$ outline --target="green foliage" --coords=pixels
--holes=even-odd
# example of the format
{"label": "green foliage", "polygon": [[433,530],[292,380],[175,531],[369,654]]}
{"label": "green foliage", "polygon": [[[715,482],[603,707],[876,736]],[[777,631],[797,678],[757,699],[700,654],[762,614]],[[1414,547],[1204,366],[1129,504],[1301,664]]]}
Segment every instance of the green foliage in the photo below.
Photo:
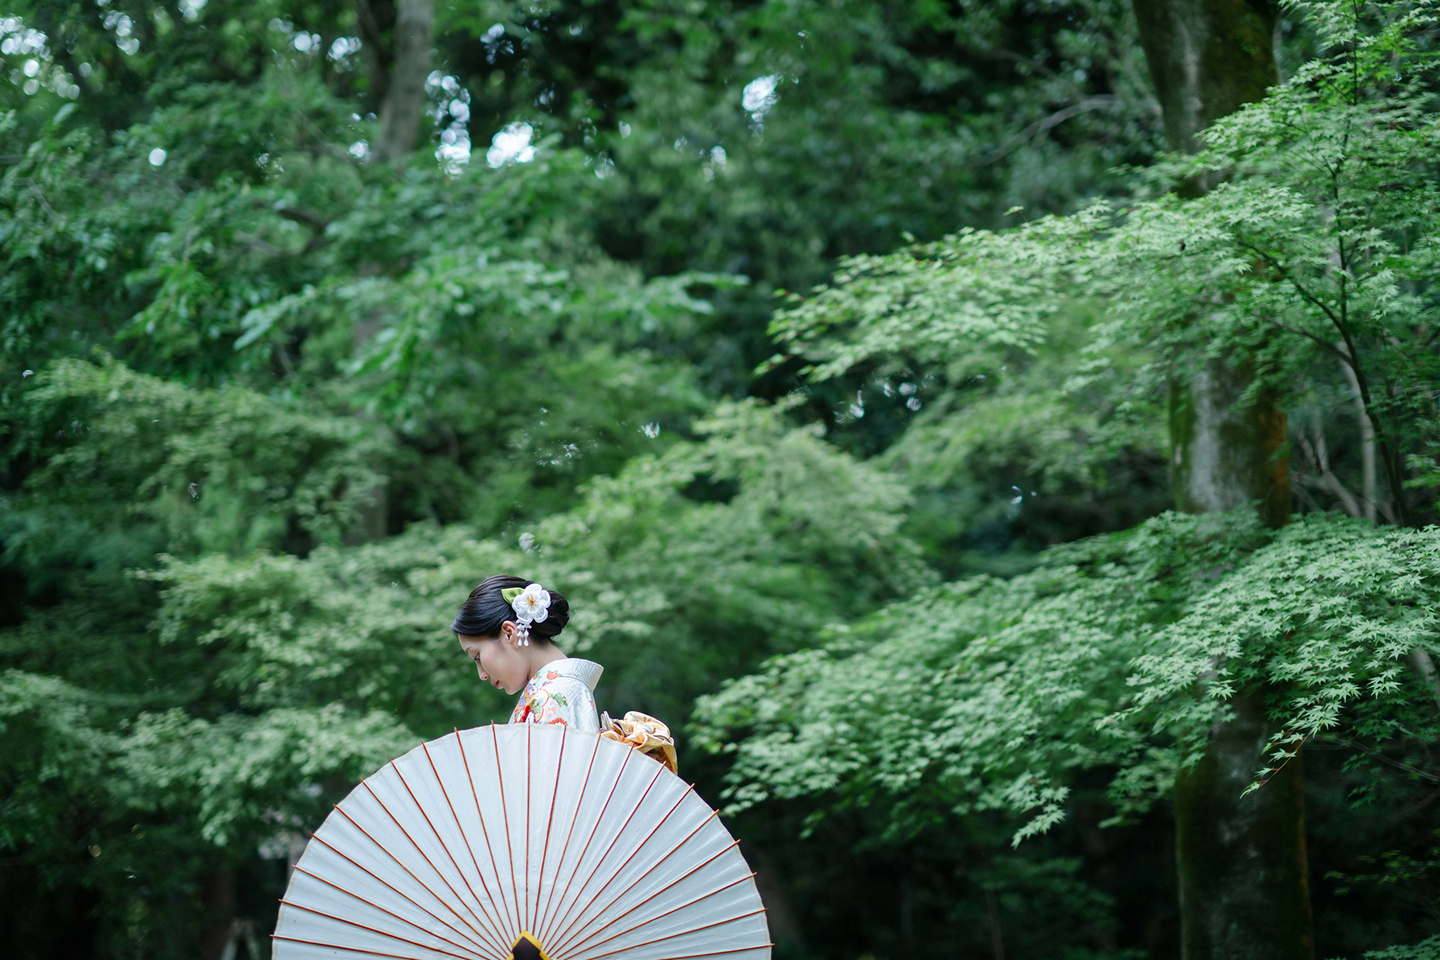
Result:
{"label": "green foliage", "polygon": [[[722,291],[742,280],[702,272],[650,278],[607,257],[575,226],[585,219],[584,159],[568,152],[500,170],[416,168],[401,175],[359,162],[343,146],[364,133],[307,62],[281,57],[247,83],[191,87],[113,138],[84,124],[74,103],[56,112],[0,176],[0,199],[14,214],[0,232],[6,406],[18,405],[24,370],[42,370],[48,359],[105,350],[138,371],[201,386],[239,384],[339,416],[350,411],[403,453],[387,463],[386,505],[399,519],[471,517],[489,525],[562,508],[576,485],[650,446],[644,425],[681,426],[705,406],[693,375],[679,357],[713,309],[692,290]],[[236,141],[229,124],[259,122],[231,156],[211,156],[206,145]],[[565,385],[587,383],[582,402]],[[307,120],[298,127],[286,119],[295,110]]]}
{"label": "green foliage", "polygon": [[[183,692],[151,675],[129,689],[114,678],[102,688],[69,684],[55,677],[8,669],[0,679],[0,755],[5,785],[5,845],[39,866],[39,879],[46,889],[78,886],[106,894],[96,918],[123,942],[123,915],[140,907],[151,916],[149,930],[180,929],[187,922],[184,909],[176,916],[173,897],[240,850],[293,835],[295,828],[315,821],[338,792],[414,741],[409,732],[381,713],[351,714],[340,705],[272,710],[260,716],[231,713],[212,721],[187,715],[174,695]],[[73,639],[73,644],[123,643],[124,637],[95,632]],[[201,705],[209,691],[192,677],[185,686]],[[2,647],[8,661],[19,652],[13,636]],[[131,656],[155,655],[131,645]],[[148,702],[157,709],[133,712]]]}
{"label": "green foliage", "polygon": [[1161,133],[1127,2],[1052,0],[1043,3],[907,4],[891,8],[860,2],[563,3],[494,2],[441,9],[446,64],[465,93],[470,138],[476,154],[506,124],[520,123],[586,150],[593,164],[597,238],[609,253],[662,275],[689,269],[743,273],[753,284],[720,296],[721,315],[738,320],[705,328],[708,349],[688,353],[719,394],[784,392],[783,371],[752,385],[748,371],[773,350],[763,332],[775,289],[805,290],[828,275],[834,257],[889,250],[909,236],[939,238],[962,224],[995,224],[1007,208],[1020,203],[1037,212],[1061,211],[1119,182],[1114,166],[1150,160]]}
{"label": "green foliage", "polygon": [[[1189,705],[1161,713],[1160,722],[1175,723],[1198,734],[1206,729],[1234,692],[1245,687],[1271,687],[1288,693],[1278,709],[1285,731],[1274,744],[1273,762],[1284,762],[1304,740],[1340,725],[1345,705],[1358,698],[1402,707],[1423,695],[1422,676],[1405,662],[1412,650],[1433,648],[1436,629],[1431,599],[1440,529],[1376,531],[1366,525],[1317,519],[1294,523],[1244,565],[1226,573],[1185,614],[1154,633],[1151,649],[1135,660],[1136,712],[1179,701],[1200,675],[1207,679],[1206,701],[1193,716]],[[1406,734],[1402,728],[1372,732],[1387,739]]]}
{"label": "green foliage", "polygon": [[88,696],[58,678],[8,669],[0,677],[0,722],[7,746],[4,765],[3,840],[7,847],[38,843],[48,846],[63,844],[66,839],[54,814],[66,791],[81,788],[84,783],[99,784],[108,753],[114,748],[113,739],[94,729],[92,716],[96,707]]}
{"label": "green foliage", "polygon": [[[1269,689],[1278,733],[1268,762],[1284,763],[1305,739],[1343,724],[1383,743],[1423,743],[1433,735],[1426,677],[1405,664],[1413,651],[1432,647],[1434,531],[1377,533],[1371,528],[1314,517],[1273,538],[1244,526],[1199,536],[1173,517],[1142,525],[1119,555],[1111,540],[1049,551],[1035,571],[1006,582],[975,581],[896,604],[869,623],[838,630],[824,649],[774,661],[764,673],[737,682],[701,707],[701,729],[712,749],[734,753],[733,806],[808,796],[817,809],[876,806],[890,825],[881,835],[902,843],[945,816],[998,807],[1029,814],[1015,839],[1045,830],[1065,815],[1068,782],[1083,768],[1114,770],[1110,798],[1124,817],[1167,790],[1177,766],[1193,760],[1233,691]],[[1001,234],[971,231],[887,256],[851,258],[830,284],[784,311],[771,329],[822,380],[856,369],[958,371],[952,383],[1016,361],[1021,394],[1031,369],[1043,369],[1043,343],[1076,302],[1104,304],[1105,317],[1084,345],[1085,362],[1060,390],[1102,415],[1154,402],[1160,385],[1218,357],[1243,357],[1257,372],[1256,386],[1306,398],[1339,379],[1316,367],[1317,351],[1342,355],[1359,402],[1377,428],[1395,517],[1407,517],[1396,450],[1434,442],[1430,333],[1433,304],[1433,111],[1427,86],[1428,13],[1415,8],[1374,41],[1340,48],[1334,59],[1301,69],[1271,97],[1216,125],[1199,159],[1174,158],[1153,172],[1155,184],[1210,178],[1220,181],[1200,200],[1166,196],[1034,222]],[[1003,426],[1003,410],[958,393],[939,403],[936,417],[985,411]],[[1397,60],[1419,80],[1391,82]],[[914,692],[899,698],[876,693],[887,686]],[[967,476],[973,456],[951,474]]]}
{"label": "green foliage", "polygon": [[[788,428],[774,411],[746,404],[720,408],[714,417],[697,425],[706,442],[678,446],[660,457],[635,461],[616,477],[597,480],[582,504],[539,525],[535,532],[542,556],[574,565],[555,582],[569,583],[604,572],[593,604],[616,623],[606,644],[624,695],[664,706],[671,716],[684,715],[693,696],[771,652],[796,648],[833,617],[850,615],[932,579],[900,528],[908,493],[898,483],[824,445],[813,428]],[[632,594],[637,585],[645,598],[640,630],[635,630]],[[673,665],[663,681],[649,665],[663,658]]]}
{"label": "green foliage", "polygon": [[[706,441],[680,444],[659,457],[638,459],[616,477],[596,480],[576,508],[543,520],[521,538],[522,547],[503,548],[466,526],[415,525],[402,536],[352,549],[319,549],[304,561],[291,557],[173,560],[156,576],[165,584],[161,638],[236,645],[244,651],[215,681],[246,709],[267,709],[301,698],[368,705],[407,716],[424,709],[423,729],[443,733],[446,718],[472,710],[461,690],[471,687],[443,629],[474,582],[489,571],[514,570],[562,588],[577,609],[566,635],[566,651],[595,656],[608,665],[605,684],[615,708],[639,707],[681,721],[693,696],[777,649],[793,648],[838,612],[855,612],[929,579],[911,546],[898,531],[905,494],[898,485],[825,447],[810,429],[787,428],[770,410],[742,404],[701,425]],[[421,675],[429,676],[423,704],[410,704]]]}
{"label": "green foliage", "polygon": [[1142,386],[1152,356],[1145,350],[1095,333],[1109,319],[1102,298],[1085,299],[1084,267],[1076,268],[1074,252],[1092,239],[1098,222],[1094,211],[1071,218],[1037,220],[1002,235],[975,231],[888,257],[855,258],[809,301],[796,298],[771,326],[782,346],[813,361],[811,382],[833,380],[851,370],[866,371],[865,386],[851,410],[852,417],[878,417],[898,407],[907,417],[902,431],[879,459],[922,492],[913,530],[943,558],[946,572],[1014,570],[1024,554],[1067,538],[1131,525],[1169,505],[1162,457],[1161,402]]}
{"label": "green foliage", "polygon": [[[21,627],[0,634],[0,656],[26,669],[7,672],[0,756],[15,789],[9,794],[6,843],[45,863],[59,857],[75,836],[72,810],[103,811],[84,836],[103,853],[71,864],[62,881],[108,891],[102,914],[113,928],[128,910],[147,910],[155,929],[173,929],[185,915],[166,913],[170,886],[155,875],[164,859],[209,850],[236,860],[257,849],[284,856],[290,840],[365,774],[421,737],[500,717],[510,704],[485,700],[445,627],[476,579],[492,571],[518,571],[564,590],[577,609],[564,640],[566,651],[594,656],[609,667],[600,698],[613,713],[640,707],[682,725],[693,697],[777,650],[793,649],[834,615],[852,615],[932,579],[900,530],[907,494],[903,486],[826,445],[813,428],[790,426],[778,411],[752,403],[723,406],[697,428],[703,437],[633,461],[614,477],[594,480],[574,509],[541,520],[514,546],[504,546],[472,524],[414,523],[401,535],[348,546],[335,534],[345,497],[320,498],[330,512],[310,511],[312,483],[336,484],[323,450],[335,440],[338,462],[379,466],[352,418],[297,413],[239,390],[197,390],[135,373],[114,362],[52,364],[30,396],[37,406],[93,405],[85,420],[9,513],[6,543],[36,566],[33,584],[67,545],[26,538],[32,532],[66,531],[79,562],[117,561],[116,541],[151,533],[124,557],[139,567],[158,543],[176,550],[122,583],[96,566],[96,592],[31,612]],[[274,533],[290,524],[313,524],[315,545],[304,557],[278,552]],[[204,856],[173,874],[173,883],[198,883],[209,867]],[[180,485],[198,464],[209,467],[196,500]],[[46,517],[83,508],[93,525],[88,537],[78,517],[62,523]],[[118,884],[113,871],[144,878],[144,888]],[[158,411],[173,431],[148,432]],[[73,577],[56,586],[79,594]]]}
{"label": "green foliage", "polygon": [[[1063,209],[1107,180],[1108,167],[1149,158],[1159,128],[1125,2],[996,3],[981,5],[911,4],[891,9],[864,3],[653,3],[487,4],[479,11],[463,4],[441,14],[441,20],[484,42],[452,35],[449,60],[470,94],[472,138],[481,143],[505,123],[522,119],[595,147],[616,204],[608,214],[656,269],[679,262],[722,264],[739,252],[748,259],[742,270],[772,283],[809,284],[823,271],[824,256],[890,248],[908,231],[936,237],[960,221],[987,220],[1015,202],[1045,209]],[[690,224],[713,225],[697,235]]]}
{"label": "green foliage", "polygon": [[1373,883],[1384,885],[1402,884],[1440,872],[1440,846],[1430,847],[1427,859],[1418,859],[1398,850],[1387,851],[1379,857],[1366,855],[1359,858],[1362,865],[1372,868],[1375,872],[1353,875],[1347,875],[1336,872],[1327,877],[1348,885],[1337,889],[1341,894],[1350,893],[1350,885]]}
{"label": "green foliage", "polygon": [[1424,941],[1410,945],[1399,945],[1365,953],[1365,960],[1432,960],[1440,956],[1440,937],[1433,937]]}
{"label": "green foliage", "polygon": [[861,256],[845,259],[832,280],[806,299],[795,296],[770,327],[777,341],[794,353],[824,361],[808,373],[823,380],[876,357],[894,356],[918,362],[955,364],[982,369],[1002,350],[1030,351],[1046,337],[1046,321],[1062,306],[1052,297],[1060,271],[1073,263],[1076,248],[1106,224],[1103,208],[1072,217],[1045,217],[1000,234],[971,228],[936,242],[884,256]]}
{"label": "green foliage", "polygon": [[[338,784],[352,784],[416,743],[416,737],[382,713],[351,713],[336,704],[316,709],[270,709],[258,718],[229,714],[214,722],[186,716],[182,709],[139,716],[121,746],[118,768],[127,776],[111,787],[131,808],[148,813],[159,811],[199,828],[199,837],[218,847],[264,843],[286,830],[315,822],[334,800]],[[329,785],[328,796],[322,797],[321,784]]]}
{"label": "green foliage", "polygon": [[[736,753],[730,795],[737,809],[773,798],[824,794],[836,805],[883,803],[890,825],[883,834],[904,840],[929,822],[929,807],[940,802],[953,813],[1002,808],[1029,815],[1015,840],[1049,828],[1063,816],[1068,791],[1062,781],[1077,768],[1120,767],[1111,796],[1122,812],[1139,810],[1168,785],[1177,764],[1192,762],[1235,689],[1260,684],[1276,691],[1273,709],[1285,732],[1274,745],[1274,762],[1284,762],[1306,738],[1341,726],[1346,706],[1358,698],[1401,706],[1427,695],[1422,680],[1404,660],[1414,647],[1432,648],[1440,531],[1381,530],[1363,523],[1325,516],[1303,518],[1274,534],[1236,516],[1221,520],[1167,514],[1128,533],[1052,549],[1033,572],[1009,580],[973,579],[908,598],[837,634],[822,648],[772,660],[762,673],[733,682],[699,708],[701,734],[710,748]],[[1435,734],[1434,717],[1418,732],[1394,724],[1376,736],[1425,740]]]}
{"label": "green foliage", "polygon": [[[241,387],[202,391],[133,371],[108,358],[98,365],[78,360],[59,360],[36,376],[26,398],[32,411],[16,444],[43,461],[27,478],[27,492],[4,505],[7,550],[13,562],[40,582],[61,555],[84,567],[113,560],[117,541],[132,537],[182,553],[217,551],[243,552],[301,542],[335,542],[355,525],[384,481],[384,462],[397,456],[392,440],[352,417],[330,415],[298,403],[284,405]],[[123,562],[140,562],[144,554],[122,553]]]}
{"label": "green foliage", "polygon": [[[1274,535],[1242,521],[1160,517],[1124,534],[1044,547],[1136,525],[1164,502],[1159,383],[1219,352],[1244,356],[1336,438],[1360,390],[1327,357],[1347,353],[1402,490],[1381,504],[1402,517],[1433,485],[1434,123],[1427,9],[1388,4],[1357,25],[1338,5],[1308,5],[1322,60],[1210,134],[1211,151],[1134,173],[1112,167],[1151,162],[1160,128],[1124,0],[885,5],[836,2],[442,4],[420,150],[390,166],[369,161],[391,34],[362,27],[355,4],[329,2],[17,2],[0,29],[0,813],[6,948],[104,956],[193,956],[218,881],[242,877],[240,914],[265,923],[289,848],[355,780],[412,743],[507,711],[474,682],[444,626],[478,576],[520,572],[563,590],[576,605],[564,648],[605,662],[602,707],[645,709],[681,726],[705,693],[696,737],[720,756],[684,756],[705,791],[733,759],[731,805],[797,900],[816,953],[853,955],[853,928],[879,956],[915,952],[917,932],[939,952],[1115,957],[1120,888],[1094,876],[1101,818],[1142,820],[1237,684],[1275,684],[1279,761],[1303,738],[1351,751],[1338,780],[1378,809],[1417,804],[1435,724],[1417,654],[1433,648],[1434,531],[1397,532],[1316,516]],[[514,121],[532,125],[534,158],[488,167],[485,141]],[[833,280],[765,325],[775,287],[807,290],[846,255]],[[1105,861],[1128,876],[1164,871],[1131,850]],[[1173,182],[1218,182],[1201,202],[1162,195]],[[1039,838],[1006,853],[1017,813]],[[1336,471],[1358,489],[1359,458],[1337,453]],[[1364,849],[1424,853],[1376,834]],[[1030,222],[993,231],[1018,204]]]}
{"label": "green foliage", "polygon": [[[1339,52],[1304,66],[1266,98],[1214,124],[1205,134],[1206,149],[1194,157],[1172,157],[1147,174],[1160,191],[1187,180],[1214,184],[1198,200],[1170,193],[1121,205],[1105,203],[1068,217],[1040,219],[1003,233],[968,231],[884,256],[848,258],[830,284],[781,312],[771,329],[789,352],[813,361],[812,377],[825,378],[884,360],[981,368],[997,350],[1033,351],[1047,334],[1047,320],[1077,301],[1105,306],[1074,385],[1092,387],[1111,377],[1114,351],[1141,348],[1152,359],[1109,395],[1116,404],[1158,395],[1167,378],[1185,377],[1217,357],[1254,366],[1253,391],[1272,389],[1288,404],[1345,377],[1376,430],[1391,516],[1404,522],[1413,517],[1405,457],[1427,457],[1440,434],[1428,385],[1436,375],[1431,345],[1440,261],[1433,226],[1440,211],[1440,192],[1431,163],[1440,137],[1427,44],[1435,19],[1427,7],[1401,4],[1383,32],[1351,47],[1322,30]],[[1351,15],[1332,5],[1337,24]]]}

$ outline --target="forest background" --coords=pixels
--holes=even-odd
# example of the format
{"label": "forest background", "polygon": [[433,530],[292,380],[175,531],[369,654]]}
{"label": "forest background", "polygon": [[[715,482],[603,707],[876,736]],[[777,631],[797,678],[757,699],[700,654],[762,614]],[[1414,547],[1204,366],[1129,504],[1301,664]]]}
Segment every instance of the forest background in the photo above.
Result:
{"label": "forest background", "polygon": [[10,0],[0,12],[0,944],[6,957],[261,957],[298,846],[353,783],[420,739],[504,717],[510,707],[477,682],[445,625],[480,576],[513,571],[564,591],[575,610],[565,649],[604,662],[601,708],[647,710],[682,730],[682,771],[726,816],[760,878],[779,957],[977,956],[1027,958],[1440,956],[1440,691],[1435,675],[1440,427],[1434,386],[1440,302],[1440,109],[1434,3],[962,0],[568,0]]}

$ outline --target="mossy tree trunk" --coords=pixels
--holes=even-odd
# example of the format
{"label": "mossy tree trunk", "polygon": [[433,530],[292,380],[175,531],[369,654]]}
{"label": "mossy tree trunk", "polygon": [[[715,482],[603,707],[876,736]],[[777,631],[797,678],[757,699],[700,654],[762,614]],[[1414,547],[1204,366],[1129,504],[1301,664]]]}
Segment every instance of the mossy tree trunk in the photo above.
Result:
{"label": "mossy tree trunk", "polygon": [[1242,796],[1263,763],[1264,749],[1274,730],[1266,710],[1263,691],[1250,689],[1231,699],[1232,718],[1214,727],[1206,753],[1195,767],[1177,777],[1175,794],[1176,846],[1184,960],[1307,960],[1313,958],[1312,920],[1308,888],[1301,759],[1297,754],[1259,789]]}
{"label": "mossy tree trunk", "polygon": [[1177,508],[1192,513],[1218,513],[1256,503],[1263,522],[1272,527],[1284,526],[1292,510],[1288,457],[1284,453],[1288,418],[1272,396],[1263,391],[1255,403],[1242,406],[1238,403],[1252,382],[1248,363],[1217,360],[1209,362],[1186,383],[1172,383],[1169,404],[1172,485]]}
{"label": "mossy tree trunk", "polygon": [[[1202,761],[1178,777],[1175,792],[1176,842],[1184,960],[1314,960],[1304,832],[1303,782],[1298,754],[1259,789],[1241,796],[1266,763],[1265,747],[1275,731],[1266,709],[1264,689],[1242,690],[1230,703],[1232,717],[1214,726]],[[1252,366],[1246,357],[1230,356],[1209,361],[1187,381],[1172,384],[1170,417],[1173,478],[1177,507],[1195,513],[1221,512],[1255,503],[1268,526],[1284,525],[1291,511],[1284,410],[1264,391],[1252,404],[1240,403],[1252,383]],[[1173,149],[1197,150],[1199,133],[1213,121],[1262,96],[1278,79],[1273,53],[1276,4],[1267,0],[1133,0],[1142,41]],[[1180,191],[1196,197],[1214,185],[1205,181],[1181,184]]]}
{"label": "mossy tree trunk", "polygon": [[[1161,106],[1167,138],[1172,149],[1192,153],[1199,147],[1199,134],[1212,122],[1237,110],[1242,104],[1259,100],[1279,78],[1272,45],[1279,7],[1276,0],[1132,0],[1146,61]],[[1201,191],[1212,184],[1198,184]]]}

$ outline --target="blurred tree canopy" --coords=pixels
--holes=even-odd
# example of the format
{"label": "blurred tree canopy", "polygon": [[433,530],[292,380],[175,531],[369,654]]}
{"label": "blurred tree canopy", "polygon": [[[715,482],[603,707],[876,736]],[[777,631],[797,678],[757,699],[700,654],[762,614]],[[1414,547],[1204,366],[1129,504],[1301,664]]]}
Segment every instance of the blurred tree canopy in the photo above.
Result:
{"label": "blurred tree canopy", "polygon": [[[444,629],[470,586],[490,572],[518,572],[564,591],[576,609],[564,649],[605,663],[601,707],[645,709],[690,732],[682,767],[715,803],[725,795],[763,881],[779,951],[794,957],[890,956],[919,949],[1025,957],[1170,957],[1178,946],[1169,789],[1244,683],[1273,685],[1274,764],[1305,762],[1316,942],[1323,955],[1430,956],[1437,941],[1436,729],[1435,508],[1436,136],[1435,15],[1427,3],[1290,3],[1279,20],[1274,51],[1283,81],[1263,102],[1211,127],[1197,156],[1170,156],[1131,4],[1122,0],[563,2],[12,0],[0,10],[0,946],[8,956],[260,956],[295,847],[350,785],[415,740],[502,716]],[[1288,454],[1302,517],[1278,533],[1238,513],[1205,519],[1163,513],[1171,505],[1168,383],[1216,357],[1236,358],[1290,412]],[[1201,177],[1218,184],[1201,198],[1171,191]]]}

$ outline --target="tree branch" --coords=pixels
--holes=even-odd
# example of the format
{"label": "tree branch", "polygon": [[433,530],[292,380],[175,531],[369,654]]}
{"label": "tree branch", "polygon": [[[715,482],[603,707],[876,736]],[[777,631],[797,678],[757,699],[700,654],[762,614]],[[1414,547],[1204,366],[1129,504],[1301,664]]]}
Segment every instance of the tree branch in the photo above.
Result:
{"label": "tree branch", "polygon": [[[1239,240],[1240,246],[1255,253],[1269,266],[1276,271],[1308,302],[1322,311],[1338,329],[1343,330],[1343,324],[1330,307],[1320,300],[1301,284],[1286,267],[1264,250],[1244,240]],[[1346,357],[1341,353],[1342,358],[1353,367],[1355,362],[1354,357]],[[1333,345],[1329,345],[1333,351]]]}
{"label": "tree branch", "polygon": [[[300,255],[307,255],[326,243],[326,229],[332,221],[319,213],[304,208],[274,207],[259,201],[252,201],[252,206],[272,211],[282,218],[307,226],[311,229],[311,235]],[[252,244],[259,242],[252,240]]]}
{"label": "tree branch", "polygon": [[1348,515],[1354,517],[1361,516],[1360,506],[1353,494],[1348,491],[1333,473],[1327,470],[1318,477],[1312,477],[1300,471],[1292,471],[1292,478],[1296,483],[1313,487],[1330,493],[1337,498]]}
{"label": "tree branch", "polygon": [[1033,123],[1012,137],[995,150],[980,159],[979,164],[983,166],[992,164],[1003,158],[1024,142],[1081,113],[1114,105],[1120,103],[1119,98],[1113,95],[1101,95],[1088,98],[1054,113]]}
{"label": "tree branch", "polygon": [[1403,762],[1388,757],[1379,751],[1356,741],[1332,737],[1316,738],[1323,742],[1332,743],[1358,750],[1384,763],[1427,780],[1440,782],[1440,775],[1430,773],[1419,769]]}
{"label": "tree branch", "polygon": [[[1362,406],[1367,413],[1373,406],[1367,380],[1358,361],[1358,353],[1345,316],[1337,316],[1333,309],[1321,301],[1302,285],[1287,268],[1268,253],[1255,245],[1244,240],[1238,240],[1240,246],[1253,252],[1282,276],[1307,301],[1322,311],[1331,321],[1339,333],[1345,345],[1344,352],[1331,348],[1350,367],[1360,393]],[[1369,419],[1375,427],[1396,516],[1402,525],[1408,524],[1409,520],[1404,498],[1398,458],[1387,434],[1379,428],[1378,423],[1372,415]],[[1346,273],[1341,272],[1343,294]]]}
{"label": "tree branch", "polygon": [[1355,403],[1361,440],[1362,468],[1362,485],[1365,508],[1364,517],[1373,522],[1376,518],[1375,433],[1373,422],[1364,404],[1355,370],[1350,366],[1342,364],[1342,370],[1355,394]]}
{"label": "tree branch", "polygon": [[53,209],[32,179],[30,179],[27,184],[30,191],[38,201],[41,206],[51,218],[59,222],[63,223],[64,218]]}
{"label": "tree branch", "polygon": [[1310,339],[1340,359],[1347,367],[1353,365],[1352,360],[1342,351],[1332,343],[1316,335],[1302,329],[1269,317],[1263,317],[1264,321],[1276,327],[1303,337]]}
{"label": "tree branch", "polygon": [[1312,477],[1300,471],[1292,471],[1292,478],[1299,484],[1312,486],[1330,493],[1338,499],[1347,514],[1353,517],[1362,516],[1362,509],[1359,502],[1334,473],[1329,463],[1323,432],[1317,423],[1312,423],[1313,441],[1302,431],[1299,437],[1299,444],[1318,471],[1318,477]]}
{"label": "tree branch", "polygon": [[310,226],[316,230],[323,230],[328,227],[331,221],[316,212],[301,208],[275,208],[275,212],[283,218]]}

